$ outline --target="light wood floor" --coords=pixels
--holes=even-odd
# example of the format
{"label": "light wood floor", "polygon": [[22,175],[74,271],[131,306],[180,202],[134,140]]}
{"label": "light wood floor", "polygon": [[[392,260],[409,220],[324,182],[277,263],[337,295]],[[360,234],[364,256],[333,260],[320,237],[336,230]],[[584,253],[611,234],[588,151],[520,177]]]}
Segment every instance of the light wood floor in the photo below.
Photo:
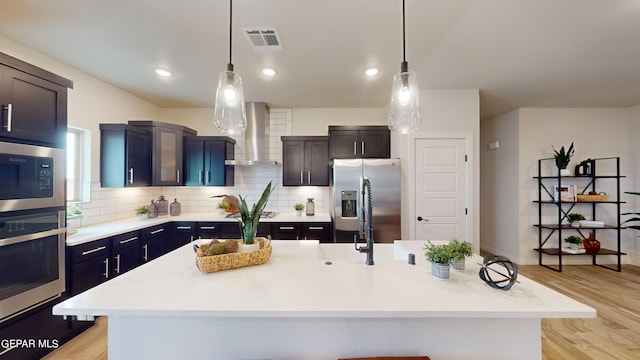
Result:
{"label": "light wood floor", "polygon": [[[592,319],[548,319],[542,321],[542,338],[543,360],[627,360],[640,359],[640,267],[625,264],[621,273],[594,266],[563,266],[563,272],[559,273],[539,266],[519,266],[520,273],[527,277],[590,306],[597,310],[599,317]],[[107,318],[99,318],[97,324],[44,358],[48,360],[86,360],[107,359]]]}

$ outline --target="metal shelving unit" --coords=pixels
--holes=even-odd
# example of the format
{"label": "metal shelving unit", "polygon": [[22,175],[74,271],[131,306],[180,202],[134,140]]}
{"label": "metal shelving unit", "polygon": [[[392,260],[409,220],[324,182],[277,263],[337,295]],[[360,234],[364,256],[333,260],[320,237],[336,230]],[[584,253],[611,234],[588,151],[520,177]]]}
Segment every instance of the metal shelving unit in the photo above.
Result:
{"label": "metal shelving unit", "polygon": [[[538,230],[538,247],[534,249],[539,255],[539,265],[561,272],[564,256],[592,256],[592,264],[616,271],[621,272],[621,256],[626,254],[621,251],[621,232],[624,228],[621,224],[621,200],[620,179],[625,177],[620,175],[620,157],[615,157],[592,159],[597,162],[615,162],[615,175],[599,175],[595,173],[585,176],[546,176],[542,174],[543,165],[548,161],[553,162],[553,158],[538,159],[538,175],[534,177],[538,182],[538,199],[533,201],[538,205],[538,223],[534,225]],[[563,234],[570,231],[578,232],[585,239],[584,231],[593,232],[596,236],[598,231],[602,232],[615,232],[616,240],[616,246],[614,250],[601,247],[599,251],[594,254],[581,253],[575,254],[562,250]],[[560,195],[556,201],[553,188],[556,184],[560,188],[567,185],[571,179],[586,179],[586,185],[578,192],[585,193],[592,191],[597,191],[597,184],[603,181],[615,181],[615,197],[606,201],[561,201]],[[596,227],[582,226],[577,228],[561,223],[575,207],[589,207],[594,220],[597,219],[597,209],[601,206],[615,206],[616,220],[614,224],[606,224],[602,227]],[[543,214],[546,207],[556,207],[557,222],[546,224],[542,223]],[[598,256],[615,256],[617,260],[617,266],[613,267],[597,263]],[[552,265],[542,262],[550,256],[557,257],[557,263]],[[554,241],[557,238],[557,247]]]}

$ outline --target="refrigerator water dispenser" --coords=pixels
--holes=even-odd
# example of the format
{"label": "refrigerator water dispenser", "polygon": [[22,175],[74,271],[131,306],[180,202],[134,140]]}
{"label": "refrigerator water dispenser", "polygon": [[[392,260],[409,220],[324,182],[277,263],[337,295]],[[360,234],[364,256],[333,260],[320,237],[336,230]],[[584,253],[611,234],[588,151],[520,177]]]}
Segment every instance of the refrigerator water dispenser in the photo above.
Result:
{"label": "refrigerator water dispenser", "polygon": [[357,209],[356,199],[357,201],[357,191],[353,190],[342,190],[341,193],[341,217],[346,218],[357,218],[356,208]]}

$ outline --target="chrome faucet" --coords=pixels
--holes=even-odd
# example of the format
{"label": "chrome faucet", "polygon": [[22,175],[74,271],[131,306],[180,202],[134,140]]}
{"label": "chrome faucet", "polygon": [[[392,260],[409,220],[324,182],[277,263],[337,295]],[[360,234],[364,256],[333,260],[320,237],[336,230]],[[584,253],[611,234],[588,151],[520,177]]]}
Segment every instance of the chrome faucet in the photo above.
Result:
{"label": "chrome faucet", "polygon": [[[354,234],[354,244],[357,251],[367,254],[365,263],[368,265],[374,265],[373,254],[374,242],[373,238],[372,217],[372,205],[371,184],[369,179],[363,176],[362,181],[362,204],[360,216],[361,218],[361,225],[359,229],[360,240],[366,238],[366,246],[360,247],[357,246],[357,240]],[[367,205],[365,211],[365,195],[368,194],[366,203]]]}

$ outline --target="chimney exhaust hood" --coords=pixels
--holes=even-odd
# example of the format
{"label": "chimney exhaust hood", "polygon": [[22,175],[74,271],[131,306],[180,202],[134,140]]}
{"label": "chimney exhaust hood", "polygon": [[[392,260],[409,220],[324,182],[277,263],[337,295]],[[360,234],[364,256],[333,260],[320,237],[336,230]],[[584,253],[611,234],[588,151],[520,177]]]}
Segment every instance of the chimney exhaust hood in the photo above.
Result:
{"label": "chimney exhaust hood", "polygon": [[226,160],[225,165],[245,166],[260,165],[272,165],[277,166],[281,164],[277,161],[268,159],[270,146],[270,111],[268,105],[263,102],[247,102],[245,105],[247,120],[247,126],[244,135],[244,153],[245,159],[231,160]]}

